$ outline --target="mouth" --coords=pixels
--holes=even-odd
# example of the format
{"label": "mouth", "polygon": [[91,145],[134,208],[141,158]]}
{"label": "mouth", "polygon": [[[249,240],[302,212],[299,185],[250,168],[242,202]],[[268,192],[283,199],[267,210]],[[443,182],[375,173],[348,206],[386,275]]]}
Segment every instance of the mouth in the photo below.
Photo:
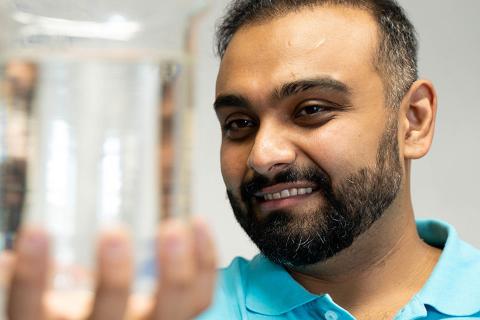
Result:
{"label": "mouth", "polygon": [[308,184],[295,185],[289,184],[279,184],[262,189],[261,191],[254,194],[257,203],[259,204],[261,211],[270,212],[268,211],[278,210],[302,204],[306,199],[317,191],[314,185]]}

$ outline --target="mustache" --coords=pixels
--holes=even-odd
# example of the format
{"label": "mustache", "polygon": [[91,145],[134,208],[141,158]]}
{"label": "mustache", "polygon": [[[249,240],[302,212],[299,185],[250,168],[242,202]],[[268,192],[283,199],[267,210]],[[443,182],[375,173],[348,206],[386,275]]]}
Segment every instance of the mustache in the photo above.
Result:
{"label": "mustache", "polygon": [[326,193],[331,193],[332,191],[331,179],[324,171],[319,168],[311,168],[313,167],[304,168],[290,167],[274,176],[273,178],[269,178],[256,172],[254,173],[253,177],[241,184],[241,193],[244,200],[253,197],[255,193],[256,193],[267,187],[281,183],[308,182],[314,183],[316,187]]}

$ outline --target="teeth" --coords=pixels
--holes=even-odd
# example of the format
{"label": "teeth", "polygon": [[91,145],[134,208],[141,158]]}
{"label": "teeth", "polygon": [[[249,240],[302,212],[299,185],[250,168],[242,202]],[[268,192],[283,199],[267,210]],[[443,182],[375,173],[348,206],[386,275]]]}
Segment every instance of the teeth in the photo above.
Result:
{"label": "teeth", "polygon": [[301,195],[309,194],[313,192],[313,188],[294,188],[290,189],[286,189],[281,191],[282,192],[270,193],[263,194],[264,200],[275,200]]}
{"label": "teeth", "polygon": [[289,190],[285,190],[281,191],[281,196],[282,198],[289,197],[290,195],[290,194]]}

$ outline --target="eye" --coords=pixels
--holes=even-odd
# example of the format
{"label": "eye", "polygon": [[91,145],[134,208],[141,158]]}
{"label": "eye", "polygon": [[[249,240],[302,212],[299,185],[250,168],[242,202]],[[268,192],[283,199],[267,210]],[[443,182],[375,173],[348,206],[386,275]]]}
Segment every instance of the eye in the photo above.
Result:
{"label": "eye", "polygon": [[305,127],[317,127],[321,126],[334,119],[340,108],[326,102],[315,100],[311,100],[303,103],[298,106],[295,111],[293,115],[294,120],[296,124]]}
{"label": "eye", "polygon": [[301,108],[296,112],[295,117],[296,118],[298,118],[304,116],[309,116],[314,115],[323,111],[325,111],[328,109],[327,108],[321,105],[308,105]]}
{"label": "eye", "polygon": [[227,120],[223,128],[224,133],[228,138],[233,139],[240,139],[244,138],[250,134],[256,126],[256,122],[250,119],[244,118],[239,118],[237,119]]}
{"label": "eye", "polygon": [[233,120],[226,123],[225,128],[229,130],[238,130],[244,128],[252,127],[256,124],[253,123],[253,121],[245,119],[236,119],[238,120]]}

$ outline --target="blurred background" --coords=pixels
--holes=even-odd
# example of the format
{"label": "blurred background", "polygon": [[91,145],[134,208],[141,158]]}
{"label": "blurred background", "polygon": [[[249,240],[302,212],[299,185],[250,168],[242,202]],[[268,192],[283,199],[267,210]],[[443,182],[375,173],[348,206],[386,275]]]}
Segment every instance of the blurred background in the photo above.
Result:
{"label": "blurred background", "polygon": [[[430,217],[444,220],[454,225],[464,240],[480,248],[480,186],[480,119],[480,105],[478,97],[480,93],[480,22],[478,15],[480,4],[479,0],[400,0],[417,30],[420,44],[419,59],[420,76],[432,80],[436,87],[439,97],[439,106],[434,145],[427,157],[413,163],[412,186],[414,206],[418,218]],[[229,1],[217,0],[199,26],[195,97],[195,133],[193,144],[193,212],[205,216],[212,227],[217,242],[220,266],[226,266],[234,256],[252,257],[258,251],[236,222],[227,199],[220,171],[219,155],[220,131],[213,109],[215,81],[219,60],[214,54],[213,37],[214,27]]]}

